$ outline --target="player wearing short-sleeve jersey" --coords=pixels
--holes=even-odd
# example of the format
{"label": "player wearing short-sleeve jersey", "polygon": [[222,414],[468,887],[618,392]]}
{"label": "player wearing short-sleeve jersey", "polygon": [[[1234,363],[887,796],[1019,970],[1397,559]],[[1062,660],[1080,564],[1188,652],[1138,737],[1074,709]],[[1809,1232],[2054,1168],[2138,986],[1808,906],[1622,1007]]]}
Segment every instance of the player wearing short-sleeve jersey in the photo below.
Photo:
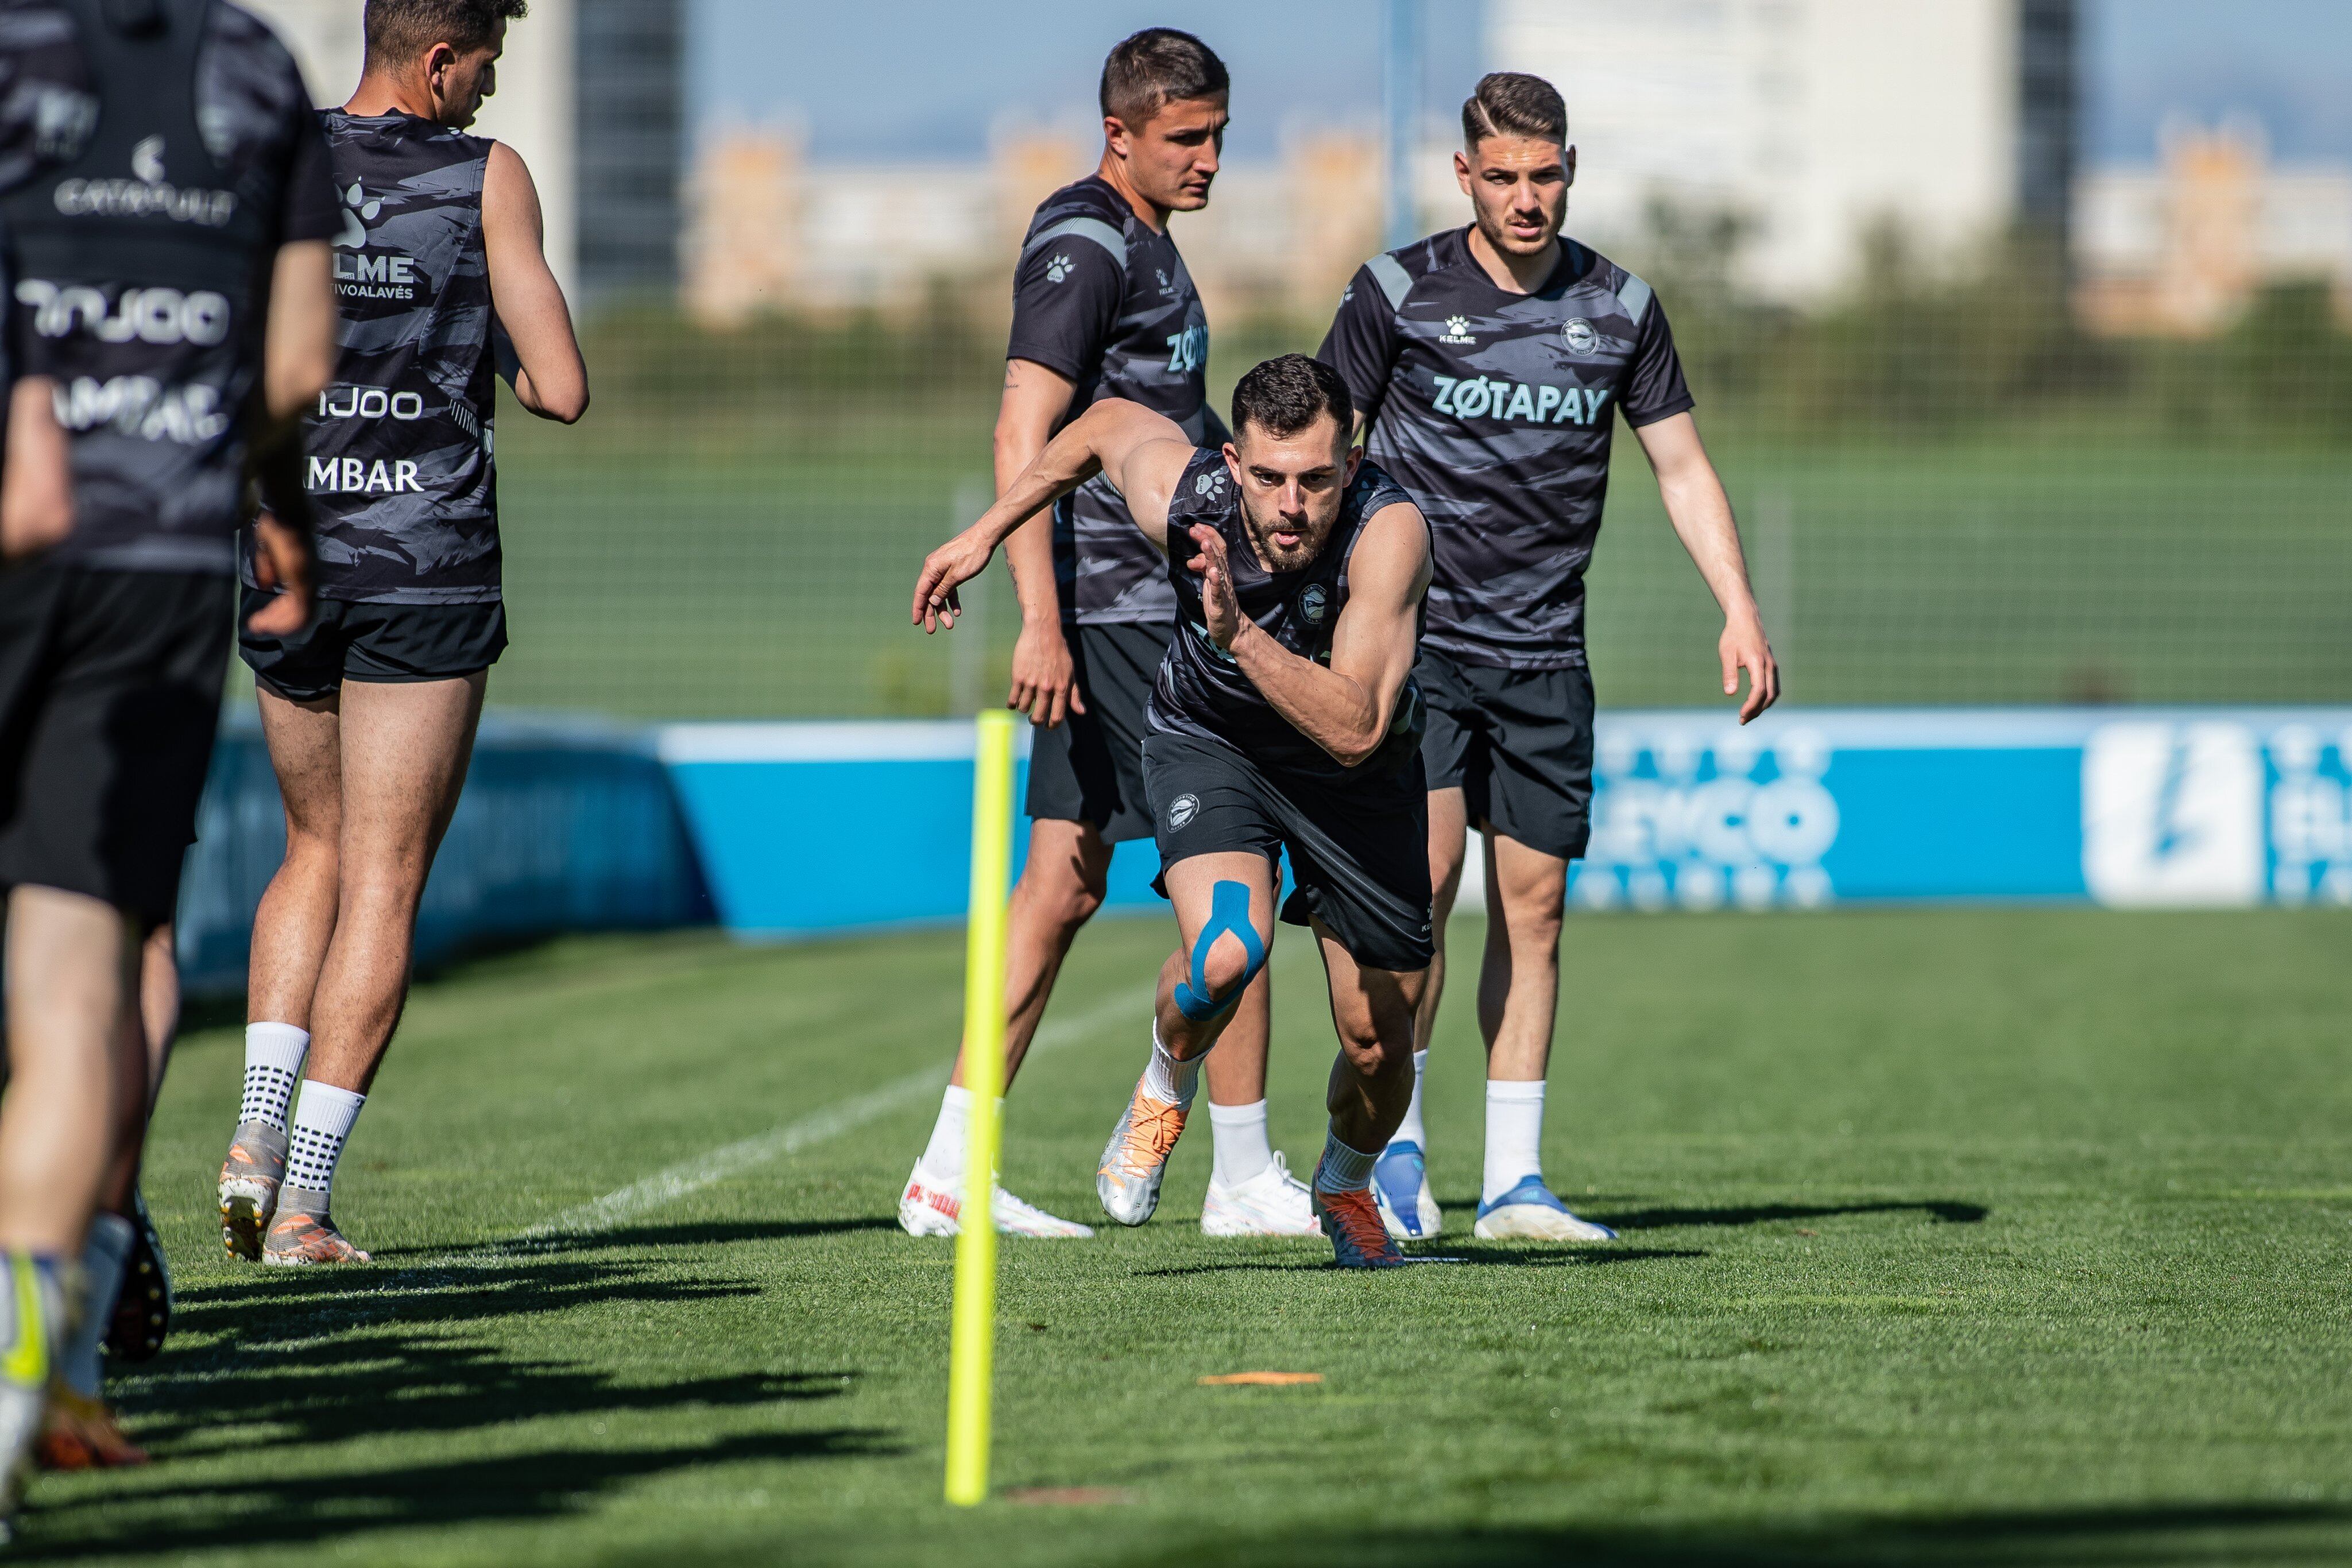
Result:
{"label": "player wearing short-sleeve jersey", "polygon": [[[1225,68],[1197,37],[1153,27],[1121,41],[1106,60],[1100,92],[1106,145],[1097,172],[1054,192],[1035,209],[1016,263],[1005,382],[995,434],[995,476],[1000,492],[1087,408],[1116,398],[1167,418],[1194,442],[1220,444],[1226,434],[1206,399],[1207,323],[1201,300],[1168,227],[1171,215],[1207,204],[1228,111]],[[1128,505],[1108,479],[1094,477],[1024,527],[1006,546],[1023,616],[1008,705],[1029,715],[1034,727],[1025,807],[1033,823],[1028,854],[1010,906],[1007,1071],[1019,1069],[1069,945],[1104,899],[1113,845],[1152,833],[1142,758],[1148,695],[1176,618],[1176,600],[1159,556],[1136,530]],[[1313,1233],[1308,1197],[1269,1146],[1264,1101],[1266,987],[1261,980],[1246,998],[1210,1074],[1217,1165],[1202,1222],[1209,1234]],[[952,1234],[961,1210],[967,1100],[958,1065],[928,1145],[901,1193],[899,1222],[912,1235]],[[1003,1228],[1034,1236],[1085,1236],[1082,1228],[999,1193],[994,1209]]]}
{"label": "player wearing short-sleeve jersey", "polygon": [[[1719,650],[1726,695],[1748,673],[1743,723],[1776,699],[1779,679],[1748,585],[1729,503],[1699,441],[1664,306],[1639,276],[1559,233],[1576,163],[1559,94],[1537,77],[1493,73],[1464,106],[1465,150],[1454,160],[1475,221],[1373,258],[1354,276],[1319,353],[1348,381],[1373,460],[1414,496],[1432,527],[1433,573],[1418,675],[1430,714],[1423,750],[1431,792],[1429,845],[1440,947],[1420,1018],[1421,1064],[1444,977],[1443,932],[1459,880],[1470,826],[1487,835],[1489,930],[1480,995],[1506,997],[1498,1015],[1480,1008],[1488,1051],[1486,1145],[1477,1235],[1596,1240],[1612,1233],[1571,1214],[1543,1181],[1538,1141],[1558,986],[1558,947],[1569,864],[1586,849],[1591,787],[1593,694],[1585,659],[1584,580],[1601,528],[1616,420],[1622,414],[1655,469],[1670,518],[1726,613]],[[1400,1236],[1431,1235],[1441,1222],[1426,1177],[1418,1088],[1404,1126],[1383,1155],[1376,1185],[1385,1218]]]}

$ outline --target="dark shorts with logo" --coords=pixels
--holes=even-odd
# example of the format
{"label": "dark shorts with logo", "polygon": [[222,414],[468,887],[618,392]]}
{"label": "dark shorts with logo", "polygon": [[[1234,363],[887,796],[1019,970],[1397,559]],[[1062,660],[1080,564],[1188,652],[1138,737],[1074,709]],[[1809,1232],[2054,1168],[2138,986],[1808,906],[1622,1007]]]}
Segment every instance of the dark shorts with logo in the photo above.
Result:
{"label": "dark shorts with logo", "polygon": [[234,579],[222,574],[87,570],[51,561],[0,572],[0,884],[47,886],[102,900],[151,925],[172,920],[217,728],[234,604]]}
{"label": "dark shorts with logo", "polygon": [[244,622],[273,595],[247,586],[239,617],[238,651],[262,687],[290,701],[315,701],[334,695],[346,680],[373,683],[411,683],[462,677],[490,667],[508,645],[503,603],[412,604],[318,600],[310,625],[287,638],[260,635],[244,629]]}
{"label": "dark shorts with logo", "polygon": [[1149,735],[1143,754],[1162,867],[1199,854],[1239,851],[1263,854],[1272,862],[1286,850],[1295,888],[1280,912],[1284,922],[1304,925],[1318,918],[1360,966],[1408,973],[1428,967],[1433,954],[1427,845],[1426,783],[1417,757],[1393,774],[1328,780],[1262,768],[1242,754],[1218,743],[1161,731]]}
{"label": "dark shorts with logo", "polygon": [[1172,622],[1066,625],[1078,689],[1088,711],[1070,714],[1060,727],[1034,728],[1026,797],[1026,812],[1034,819],[1092,822],[1113,843],[1151,836],[1152,826],[1142,769],[1145,716],[1152,686],[1173,630]]}
{"label": "dark shorts with logo", "polygon": [[1519,671],[1464,663],[1425,647],[1415,671],[1428,710],[1422,753],[1431,789],[1462,788],[1471,825],[1490,824],[1496,831],[1537,850],[1573,861],[1588,847],[1592,782],[1594,695],[1588,668]]}

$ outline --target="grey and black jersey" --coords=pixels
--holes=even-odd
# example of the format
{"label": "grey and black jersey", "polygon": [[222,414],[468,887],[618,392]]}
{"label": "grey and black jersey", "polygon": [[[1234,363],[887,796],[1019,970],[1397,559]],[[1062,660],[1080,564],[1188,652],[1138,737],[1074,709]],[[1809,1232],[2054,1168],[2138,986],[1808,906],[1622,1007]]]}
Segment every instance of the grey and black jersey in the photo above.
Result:
{"label": "grey and black jersey", "polygon": [[1466,229],[1443,232],[1372,259],[1356,273],[1318,356],[1339,371],[1370,426],[1369,454],[1415,497],[1432,527],[1433,568],[1424,644],[1469,664],[1523,669],[1563,669],[1584,664],[1583,581],[1602,519],[1614,411],[1637,428],[1692,408],[1664,309],[1642,279],[1582,246],[1563,239],[1559,267],[1540,290],[1524,296],[1499,289],[1469,252]]}
{"label": "grey and black jersey", "polygon": [[1164,571],[1178,605],[1178,629],[1156,678],[1148,716],[1150,729],[1215,741],[1241,752],[1265,769],[1321,779],[1386,776],[1417,755],[1424,718],[1418,686],[1408,678],[1384,742],[1374,756],[1354,768],[1344,768],[1280,714],[1207,632],[1200,576],[1186,564],[1197,554],[1185,537],[1192,527],[1205,523],[1223,536],[1239,610],[1293,653],[1328,665],[1334,632],[1349,597],[1349,564],[1366,521],[1391,505],[1412,505],[1409,495],[1369,461],[1359,465],[1328,538],[1311,562],[1292,571],[1268,571],[1259,564],[1244,519],[1240,497],[1221,449],[1196,450],[1171,499]]}
{"label": "grey and black jersey", "polygon": [[[1201,299],[1171,236],[1144,224],[1122,197],[1097,175],[1055,191],[1038,207],[1024,238],[1014,282],[1014,313],[1006,357],[1034,361],[1069,378],[1076,386],[1063,424],[1108,397],[1134,401],[1176,422],[1194,443],[1223,444],[1225,432],[1206,403],[1207,326]],[[1168,622],[1175,612],[1160,557],[1136,528],[1118,491],[1099,476],[1057,504],[1054,515],[1055,570],[1063,615],[1081,622]]]}
{"label": "grey and black jersey", "polygon": [[69,435],[78,520],[57,558],[80,567],[227,574],[234,567],[234,533],[243,503],[246,410],[259,371],[267,279],[280,245],[331,237],[335,223],[322,144],[295,60],[261,20],[223,0],[152,0],[153,25],[131,25],[130,9],[103,0],[0,0],[0,194],[14,247],[13,324],[23,372],[55,378],[58,416]]}
{"label": "grey and black jersey", "polygon": [[495,602],[502,592],[491,429],[495,397],[491,298],[482,228],[482,196],[491,141],[403,113],[362,117],[333,109],[321,116],[342,211],[333,251],[339,315],[337,374],[305,423],[307,485],[317,516],[320,594],[341,601],[424,604]]}

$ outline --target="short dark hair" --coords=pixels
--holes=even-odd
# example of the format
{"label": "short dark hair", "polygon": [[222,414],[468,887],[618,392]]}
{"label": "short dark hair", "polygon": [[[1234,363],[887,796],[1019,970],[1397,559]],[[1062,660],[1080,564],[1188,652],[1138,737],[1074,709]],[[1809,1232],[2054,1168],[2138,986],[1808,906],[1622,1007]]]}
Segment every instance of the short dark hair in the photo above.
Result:
{"label": "short dark hair", "polygon": [[364,14],[365,59],[370,67],[405,65],[440,41],[466,53],[485,47],[495,39],[501,23],[526,16],[528,0],[366,0]]}
{"label": "short dark hair", "polygon": [[1462,109],[1462,120],[1466,149],[1474,152],[1481,140],[1496,136],[1521,136],[1566,143],[1568,118],[1561,94],[1547,80],[1527,73],[1496,72],[1484,76]]}
{"label": "short dark hair", "polygon": [[1131,130],[1139,130],[1169,102],[1208,98],[1229,93],[1229,75],[1220,57],[1195,36],[1174,28],[1155,27],[1140,30],[1117,44],[1106,58],[1097,94],[1103,116],[1118,119]]}
{"label": "short dark hair", "polygon": [[1353,414],[1352,402],[1345,382],[1331,366],[1304,354],[1292,353],[1262,361],[1240,379],[1232,399],[1232,427],[1237,438],[1244,424],[1254,424],[1278,440],[1287,438],[1307,429],[1327,413],[1336,420],[1343,435],[1349,432]]}

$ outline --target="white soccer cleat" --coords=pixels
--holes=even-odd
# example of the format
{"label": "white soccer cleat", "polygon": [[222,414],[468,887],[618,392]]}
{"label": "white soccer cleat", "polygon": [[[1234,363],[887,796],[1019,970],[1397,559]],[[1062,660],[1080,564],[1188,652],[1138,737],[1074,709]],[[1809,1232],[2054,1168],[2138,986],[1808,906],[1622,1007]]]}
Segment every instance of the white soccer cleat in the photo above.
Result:
{"label": "white soccer cleat", "polygon": [[1531,1175],[1491,1202],[1481,1202],[1473,1233],[1480,1239],[1518,1239],[1549,1241],[1605,1241],[1618,1239],[1613,1228],[1578,1218],[1547,1187],[1539,1176]]}
{"label": "white soccer cleat", "polygon": [[1204,1235],[1222,1238],[1256,1236],[1321,1236],[1309,1188],[1288,1172],[1284,1156],[1276,1151],[1269,1166],[1255,1176],[1228,1189],[1212,1178],[1199,1225]]}
{"label": "white soccer cleat", "polygon": [[1139,1082],[1115,1125],[1097,1173],[1097,1195],[1105,1212],[1123,1226],[1136,1227],[1147,1223],[1156,1209],[1169,1155],[1181,1135],[1186,1118],[1186,1106],[1157,1099]]}
{"label": "white soccer cleat", "polygon": [[1379,1212],[1391,1237],[1400,1240],[1431,1239],[1441,1232],[1442,1214],[1428,1183],[1423,1151],[1411,1141],[1391,1142],[1376,1163],[1371,1184]]}
{"label": "white soccer cleat", "polygon": [[[959,1233],[961,1201],[961,1184],[941,1183],[929,1176],[919,1159],[898,1202],[898,1220],[902,1230],[919,1237],[953,1237]],[[1020,1199],[999,1186],[992,1190],[992,1213],[998,1233],[1040,1239],[1082,1239],[1095,1234],[1089,1226],[1062,1219]]]}

